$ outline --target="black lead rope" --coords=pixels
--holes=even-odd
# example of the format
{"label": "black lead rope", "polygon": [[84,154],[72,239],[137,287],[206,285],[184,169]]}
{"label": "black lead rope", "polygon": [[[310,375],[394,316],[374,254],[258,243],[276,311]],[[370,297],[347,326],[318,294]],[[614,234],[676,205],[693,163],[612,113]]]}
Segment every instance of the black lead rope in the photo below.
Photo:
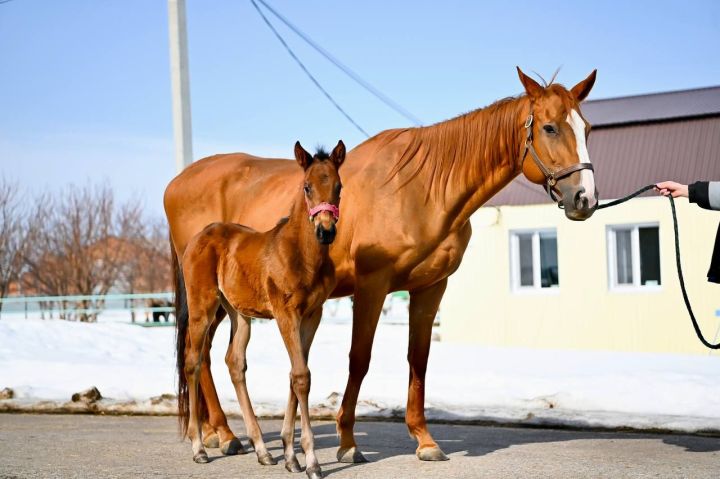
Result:
{"label": "black lead rope", "polygon": [[[675,251],[677,270],[680,285],[684,301],[688,312],[692,322],[693,327],[698,338],[704,346],[710,349],[716,350],[720,349],[720,343],[716,344],[712,344],[705,339],[703,335],[693,312],[687,293],[682,270],[680,252],[678,223],[675,204],[672,195],[668,196],[670,202],[674,228]],[[644,187],[631,194],[624,197],[598,206],[598,209],[603,209],[621,204],[645,192],[655,188],[655,184],[651,184]]]}

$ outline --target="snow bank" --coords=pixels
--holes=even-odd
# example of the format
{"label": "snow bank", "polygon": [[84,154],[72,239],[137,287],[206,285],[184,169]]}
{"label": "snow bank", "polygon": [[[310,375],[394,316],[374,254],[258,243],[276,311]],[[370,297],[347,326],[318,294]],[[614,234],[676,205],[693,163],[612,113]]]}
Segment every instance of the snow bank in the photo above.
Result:
{"label": "snow bank", "polygon": [[[657,428],[684,431],[720,430],[720,361],[717,357],[646,354],[501,349],[433,342],[427,377],[427,414],[429,419],[461,421],[492,421],[601,427]],[[95,385],[106,399],[95,404],[93,411],[171,413],[173,401],[150,399],[175,390],[173,327],[144,328],[115,320],[89,324],[52,320],[8,318],[4,314],[0,324],[0,386],[15,389],[15,399],[0,401],[0,409],[68,407],[83,408],[67,404],[72,394]],[[361,417],[403,417],[407,385],[407,326],[391,320],[378,326],[370,371],[363,385],[358,412]],[[254,323],[248,353],[248,387],[258,414],[268,416],[282,415],[287,394],[289,361],[274,321]],[[330,416],[336,410],[346,383],[351,327],[343,312],[320,325],[311,353],[312,386],[311,401],[315,415]],[[222,403],[230,414],[240,412],[223,358],[229,337],[229,321],[225,321],[218,329],[212,352],[212,369]]]}

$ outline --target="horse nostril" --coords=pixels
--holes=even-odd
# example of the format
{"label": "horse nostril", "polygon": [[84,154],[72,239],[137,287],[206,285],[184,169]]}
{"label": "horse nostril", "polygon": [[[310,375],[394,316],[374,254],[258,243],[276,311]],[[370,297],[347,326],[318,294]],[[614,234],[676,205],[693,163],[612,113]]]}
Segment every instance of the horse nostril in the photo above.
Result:
{"label": "horse nostril", "polygon": [[323,244],[328,244],[332,243],[336,235],[336,230],[333,224],[331,228],[326,229],[319,225],[316,229],[316,236],[319,241]]}
{"label": "horse nostril", "polygon": [[587,198],[583,196],[584,190],[584,188],[582,188],[576,193],[575,198],[575,205],[576,209],[581,210],[587,209],[588,207],[588,200]]}

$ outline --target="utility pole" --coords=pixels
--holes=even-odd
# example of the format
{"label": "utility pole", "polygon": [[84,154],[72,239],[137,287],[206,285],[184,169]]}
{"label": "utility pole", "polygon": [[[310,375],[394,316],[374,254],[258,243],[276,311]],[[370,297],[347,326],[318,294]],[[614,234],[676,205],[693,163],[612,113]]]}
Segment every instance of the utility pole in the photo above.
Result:
{"label": "utility pole", "polygon": [[172,88],[173,122],[176,167],[178,174],[193,161],[192,148],[191,115],[190,98],[189,75],[185,5],[185,0],[168,0],[169,39]]}

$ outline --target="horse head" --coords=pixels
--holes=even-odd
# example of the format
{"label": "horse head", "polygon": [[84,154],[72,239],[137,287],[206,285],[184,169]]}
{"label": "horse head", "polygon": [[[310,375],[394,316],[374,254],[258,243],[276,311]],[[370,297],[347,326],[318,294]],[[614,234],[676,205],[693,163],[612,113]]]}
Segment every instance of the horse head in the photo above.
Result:
{"label": "horse head", "polygon": [[330,244],[334,241],[336,233],[336,223],[339,218],[339,205],[342,186],[338,171],[344,160],[346,151],[344,143],[341,140],[329,155],[322,151],[318,151],[313,157],[297,141],[295,145],[295,158],[304,171],[303,189],[310,222],[314,224],[316,237],[321,244]]}
{"label": "horse head", "polygon": [[591,217],[598,205],[598,192],[595,185],[593,168],[589,158],[586,141],[591,127],[581,113],[580,104],[588,95],[594,84],[596,77],[596,70],[583,80],[569,90],[558,84],[542,86],[526,75],[518,67],[518,73],[530,102],[530,109],[525,121],[525,142],[522,155],[522,172],[529,181],[538,184],[543,184],[552,198],[559,203],[564,210],[566,217],[572,220],[584,220]]}

